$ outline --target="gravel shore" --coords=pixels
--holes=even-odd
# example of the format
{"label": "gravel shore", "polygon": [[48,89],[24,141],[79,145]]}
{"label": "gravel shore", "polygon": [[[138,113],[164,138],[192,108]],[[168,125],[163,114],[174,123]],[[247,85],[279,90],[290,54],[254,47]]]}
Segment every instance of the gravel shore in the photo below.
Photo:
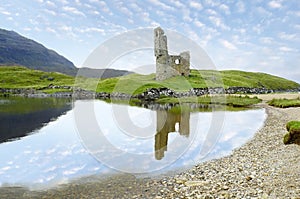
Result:
{"label": "gravel shore", "polygon": [[264,125],[249,142],[237,149],[229,156],[203,163],[183,172],[157,178],[137,178],[131,175],[123,175],[106,178],[101,180],[93,179],[86,179],[71,183],[58,188],[38,192],[36,191],[31,191],[21,188],[0,188],[1,198],[98,198],[102,199],[109,198],[214,198],[280,198],[284,199],[293,198],[293,199],[300,198],[300,146],[295,144],[289,145],[283,145],[283,136],[286,132],[285,125],[289,120],[300,120],[300,108],[279,109],[262,104],[258,105],[265,108],[268,115]]}

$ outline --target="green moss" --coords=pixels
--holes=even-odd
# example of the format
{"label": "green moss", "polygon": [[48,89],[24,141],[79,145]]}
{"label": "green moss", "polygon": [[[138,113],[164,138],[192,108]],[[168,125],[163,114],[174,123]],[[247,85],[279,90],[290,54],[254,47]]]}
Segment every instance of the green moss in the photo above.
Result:
{"label": "green moss", "polygon": [[293,143],[300,144],[300,121],[291,121],[286,124],[287,131],[290,131],[285,135],[283,140],[284,144],[288,144]]}
{"label": "green moss", "polygon": [[300,99],[299,97],[295,99],[273,99],[267,103],[269,104],[269,105],[281,108],[296,107],[300,107]]}
{"label": "green moss", "polygon": [[289,132],[292,126],[297,127],[300,129],[300,122],[298,121],[289,121],[286,125],[287,132],[288,130]]}

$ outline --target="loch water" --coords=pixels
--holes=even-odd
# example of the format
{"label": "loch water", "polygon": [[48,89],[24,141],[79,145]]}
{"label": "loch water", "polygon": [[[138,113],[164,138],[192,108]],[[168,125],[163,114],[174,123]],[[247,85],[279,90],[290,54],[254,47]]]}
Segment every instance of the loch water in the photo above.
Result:
{"label": "loch water", "polygon": [[26,186],[32,188],[46,188],[69,182],[78,178],[95,175],[111,175],[122,172],[135,174],[152,175],[158,175],[192,166],[204,161],[229,155],[233,150],[247,142],[263,124],[266,117],[265,109],[231,110],[217,110],[209,109],[193,110],[173,108],[169,110],[159,109],[153,110],[137,106],[109,103],[99,100],[77,100],[53,98],[14,98],[0,98],[0,186]]}

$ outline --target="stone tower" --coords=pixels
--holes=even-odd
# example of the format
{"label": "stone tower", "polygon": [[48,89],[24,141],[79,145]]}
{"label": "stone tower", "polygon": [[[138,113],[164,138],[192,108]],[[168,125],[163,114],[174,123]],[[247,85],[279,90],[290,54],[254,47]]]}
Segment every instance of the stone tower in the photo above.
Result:
{"label": "stone tower", "polygon": [[178,55],[168,55],[167,39],[166,35],[165,35],[163,30],[159,27],[158,27],[154,29],[154,52],[156,59],[156,80],[157,80],[161,81],[169,78],[172,77],[180,75],[188,77],[190,73],[190,55],[189,51],[183,52]]}

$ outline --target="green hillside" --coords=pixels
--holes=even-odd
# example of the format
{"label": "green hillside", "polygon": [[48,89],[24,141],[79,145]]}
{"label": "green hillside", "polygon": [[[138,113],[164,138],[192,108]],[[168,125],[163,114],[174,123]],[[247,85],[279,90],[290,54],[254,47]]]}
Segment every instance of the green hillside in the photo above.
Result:
{"label": "green hillside", "polygon": [[[231,87],[240,87],[259,88],[263,87],[269,89],[294,89],[300,87],[298,83],[282,78],[262,73],[258,73],[238,71],[219,71],[202,70],[200,71],[192,70],[190,77],[186,78],[181,76],[171,78],[161,82],[155,80],[155,74],[146,75],[134,74],[130,74],[125,76],[99,80],[95,78],[78,78],[76,81],[76,87],[80,87],[87,90],[94,90],[95,87],[97,92],[106,92],[110,93],[115,92],[134,94],[143,92],[150,88],[166,87],[178,91],[185,91],[194,88],[217,87],[222,87],[226,88]],[[74,77],[55,72],[45,72],[17,66],[0,66],[0,88],[27,88],[40,89],[50,85],[61,86],[73,86],[75,79]],[[52,92],[63,91],[58,89],[50,91],[48,90],[42,90],[48,92]]]}
{"label": "green hillside", "polygon": [[146,75],[134,74],[129,75],[117,78],[112,78],[103,80],[98,84],[97,91],[108,92],[135,93],[135,94],[143,92],[148,88],[154,88],[165,87],[170,88],[177,91],[185,91],[194,88],[219,87],[225,87],[223,88],[234,87],[264,88],[277,90],[278,89],[292,89],[299,88],[300,86],[298,83],[279,77],[263,73],[259,73],[239,71],[231,70],[223,71],[201,70],[192,70],[190,75],[191,76],[187,78],[180,76],[171,78],[161,82],[155,81],[155,74]]}
{"label": "green hillside", "polygon": [[72,86],[74,83],[74,77],[73,77],[63,74],[56,72],[45,72],[37,70],[29,69],[25,67],[15,66],[0,66],[0,88],[28,88],[39,89],[47,86],[51,84],[53,85],[64,86]]}

